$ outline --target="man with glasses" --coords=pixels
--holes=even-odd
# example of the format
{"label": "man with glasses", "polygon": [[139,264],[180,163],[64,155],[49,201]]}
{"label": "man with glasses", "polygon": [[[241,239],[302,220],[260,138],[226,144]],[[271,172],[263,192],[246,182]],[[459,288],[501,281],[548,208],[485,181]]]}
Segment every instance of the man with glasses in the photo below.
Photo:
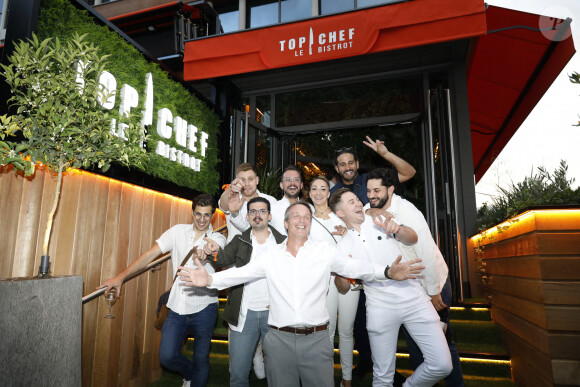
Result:
{"label": "man with glasses", "polygon": [[[176,280],[172,286],[167,305],[170,310],[163,326],[159,354],[160,362],[165,367],[181,374],[184,379],[183,386],[205,386],[208,381],[210,344],[217,317],[218,299],[216,290],[185,287],[182,281]],[[224,247],[226,238],[219,233],[212,231],[211,221],[216,208],[214,199],[209,194],[200,194],[194,198],[192,203],[193,217],[193,224],[177,224],[161,235],[152,248],[146,252],[117,276],[101,284],[98,288],[107,287],[106,291],[115,288],[119,298],[124,279],[137,272],[162,254],[170,251],[174,278],[180,265],[196,269],[192,257],[196,256],[195,251],[203,249],[209,242],[220,248]],[[182,345],[190,331],[193,335],[194,339],[193,363],[181,353]],[[211,265],[203,264],[208,272],[215,273]]]}
{"label": "man with glasses", "polygon": [[[230,330],[229,341],[230,375],[230,387],[249,386],[249,375],[255,350],[259,339],[264,337],[268,331],[269,294],[266,280],[261,278],[231,288],[222,317],[229,325]],[[238,235],[221,251],[217,255],[215,262],[210,262],[216,269],[229,266],[241,267],[247,264],[268,247],[282,242],[287,238],[268,224],[271,219],[269,200],[261,197],[255,197],[247,203],[248,212],[246,218],[250,225],[249,229]]]}
{"label": "man with glasses", "polygon": [[417,277],[423,266],[416,266],[420,259],[401,263],[400,256],[391,266],[386,267],[363,260],[350,258],[347,253],[339,250],[328,242],[308,240],[312,216],[312,211],[308,204],[299,201],[290,205],[285,212],[284,223],[288,233],[288,239],[280,244],[267,246],[263,253],[255,257],[246,265],[210,275],[196,259],[198,270],[182,267],[179,274],[187,285],[223,289],[265,277],[269,291],[270,307],[268,322],[270,327],[263,344],[269,385],[280,387],[334,387],[334,357],[332,345],[328,338],[328,324],[329,318],[326,303],[331,271],[350,278],[363,278],[367,280],[384,280],[388,277],[398,281]]}
{"label": "man with glasses", "polygon": [[[352,191],[359,199],[364,204],[368,203],[367,192],[367,173],[359,174],[359,161],[352,147],[347,147],[336,150],[335,158],[335,169],[339,176],[338,182],[330,189],[331,195],[342,188],[346,188]],[[366,301],[364,291],[361,291],[355,321],[354,329],[355,345],[359,353],[359,360],[358,364],[353,371],[353,376],[361,377],[372,370],[371,352],[366,327],[366,309],[365,305]],[[373,140],[367,135],[366,140],[362,143],[371,149],[391,164],[397,172],[399,182],[404,182],[410,180],[416,173],[415,168],[406,161],[389,151],[382,140]]]}

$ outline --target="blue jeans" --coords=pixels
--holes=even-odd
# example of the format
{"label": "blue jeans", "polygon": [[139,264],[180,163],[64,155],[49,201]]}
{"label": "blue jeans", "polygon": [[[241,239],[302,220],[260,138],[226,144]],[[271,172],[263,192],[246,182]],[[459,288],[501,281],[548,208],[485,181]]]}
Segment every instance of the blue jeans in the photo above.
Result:
{"label": "blue jeans", "polygon": [[[450,283],[449,276],[441,292],[442,301],[447,305],[447,312],[443,322],[447,323],[447,330],[445,335],[448,344],[453,366],[453,370],[445,379],[446,386],[462,387],[464,384],[460,361],[456,345],[453,339],[453,332],[449,323],[449,310],[452,300],[451,284]],[[413,369],[416,369],[424,361],[422,353],[407,331],[402,327],[403,332],[408,348]]]}
{"label": "blue jeans", "polygon": [[[205,309],[196,313],[184,315],[180,315],[170,310],[162,328],[162,333],[159,354],[161,365],[182,375],[185,380],[190,380],[192,386],[206,386],[209,373],[209,357],[211,340],[217,317],[218,303],[208,305]],[[193,363],[181,353],[184,341],[191,330],[194,340]]]}
{"label": "blue jeans", "polygon": [[269,310],[257,311],[248,310],[242,332],[230,330],[229,348],[230,364],[230,387],[245,387],[249,386],[249,375],[251,368],[255,350],[260,337],[264,340],[265,335],[269,332],[268,321]]}

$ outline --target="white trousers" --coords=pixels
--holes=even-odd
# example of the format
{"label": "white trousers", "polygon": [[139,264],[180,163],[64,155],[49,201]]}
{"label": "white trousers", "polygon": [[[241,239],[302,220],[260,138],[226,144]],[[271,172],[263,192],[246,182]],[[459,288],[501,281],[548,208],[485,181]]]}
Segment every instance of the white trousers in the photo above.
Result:
{"label": "white trousers", "polygon": [[359,298],[360,291],[349,291],[344,295],[339,293],[334,282],[334,275],[331,275],[329,290],[327,297],[327,306],[329,317],[329,332],[331,344],[334,345],[334,340],[337,324],[337,313],[338,316],[339,349],[342,374],[342,380],[352,380],[353,354],[354,344],[353,333],[353,329]]}
{"label": "white trousers", "polygon": [[411,306],[398,309],[391,309],[372,307],[367,307],[367,326],[372,354],[373,366],[373,387],[384,386],[392,386],[395,369],[397,340],[400,325],[404,325],[423,353],[424,361],[406,381],[404,386],[432,386],[445,377],[452,371],[452,364],[449,349],[440,324],[438,315],[430,301],[415,303]]}

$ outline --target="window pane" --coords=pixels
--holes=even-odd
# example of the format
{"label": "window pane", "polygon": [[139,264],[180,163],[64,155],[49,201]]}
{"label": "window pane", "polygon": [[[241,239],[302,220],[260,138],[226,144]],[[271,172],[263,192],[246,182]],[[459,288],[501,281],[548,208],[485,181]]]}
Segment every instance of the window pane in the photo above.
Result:
{"label": "window pane", "polygon": [[330,14],[343,11],[354,9],[354,0],[321,0],[321,7],[320,11],[322,15]]}
{"label": "window pane", "polygon": [[357,8],[361,8],[380,4],[387,4],[401,1],[399,0],[358,0],[357,3]]}
{"label": "window pane", "polygon": [[269,94],[265,96],[260,96],[256,98],[256,115],[255,117],[256,121],[267,127],[270,127],[271,123],[270,124],[271,112],[271,98]]}
{"label": "window pane", "polygon": [[281,0],[281,22],[286,22],[301,19],[305,19],[311,17],[311,0]]}
{"label": "window pane", "polygon": [[249,28],[254,28],[278,23],[278,0],[250,0],[248,2]]}
{"label": "window pane", "polygon": [[282,127],[312,124],[397,115],[420,112],[422,101],[422,85],[420,76],[405,78],[387,79],[298,91],[297,92],[281,93],[276,95],[276,127]]}
{"label": "window pane", "polygon": [[237,31],[239,22],[239,10],[225,13],[218,15],[221,23],[222,29],[224,33]]}

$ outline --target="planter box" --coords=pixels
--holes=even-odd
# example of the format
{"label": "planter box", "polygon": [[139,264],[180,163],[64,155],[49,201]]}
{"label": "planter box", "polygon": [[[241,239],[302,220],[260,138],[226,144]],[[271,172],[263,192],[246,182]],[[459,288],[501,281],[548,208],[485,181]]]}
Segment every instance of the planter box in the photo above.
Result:
{"label": "planter box", "polygon": [[560,210],[532,210],[472,238],[471,243],[478,255],[484,268],[482,279],[484,292],[490,300],[493,321],[499,325],[503,342],[511,355],[513,381],[522,386],[547,386],[580,385],[580,209]]}

